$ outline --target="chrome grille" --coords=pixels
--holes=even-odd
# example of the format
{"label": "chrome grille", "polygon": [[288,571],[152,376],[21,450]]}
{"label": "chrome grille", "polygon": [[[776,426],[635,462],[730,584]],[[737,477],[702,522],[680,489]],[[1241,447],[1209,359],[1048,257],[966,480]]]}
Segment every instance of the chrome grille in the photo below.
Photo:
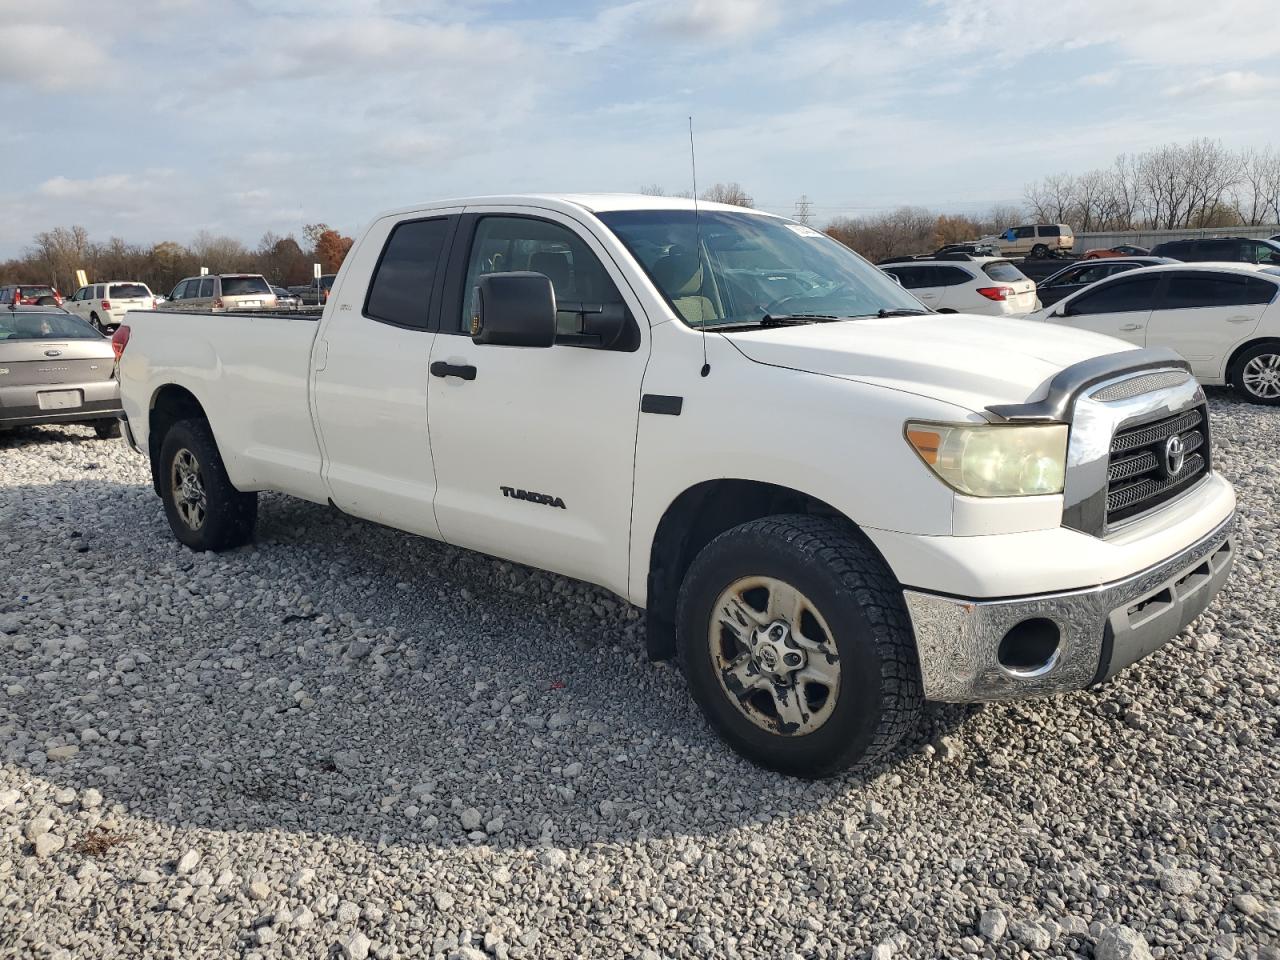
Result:
{"label": "chrome grille", "polygon": [[[1201,406],[1169,417],[1119,430],[1112,439],[1107,473],[1106,522],[1114,523],[1154,508],[1167,501],[1192,485],[1209,471],[1209,445],[1207,411]],[[1181,468],[1175,473],[1170,472],[1165,447],[1175,435],[1181,439],[1184,458]]]}

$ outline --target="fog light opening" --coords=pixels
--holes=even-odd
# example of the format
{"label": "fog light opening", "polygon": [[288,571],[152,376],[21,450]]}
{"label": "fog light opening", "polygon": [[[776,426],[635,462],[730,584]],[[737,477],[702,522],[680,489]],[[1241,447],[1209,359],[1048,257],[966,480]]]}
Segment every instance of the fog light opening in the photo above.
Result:
{"label": "fog light opening", "polygon": [[1046,618],[1031,618],[1018,623],[1005,634],[1000,643],[997,654],[999,662],[1004,669],[1015,676],[1027,678],[1043,675],[1055,666],[1060,652],[1061,634],[1058,625],[1053,621]]}

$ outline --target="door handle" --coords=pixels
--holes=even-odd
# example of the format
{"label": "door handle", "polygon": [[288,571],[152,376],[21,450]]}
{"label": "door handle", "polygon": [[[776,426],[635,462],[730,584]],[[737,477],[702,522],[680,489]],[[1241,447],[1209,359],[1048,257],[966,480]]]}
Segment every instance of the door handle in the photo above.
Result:
{"label": "door handle", "polygon": [[1251,316],[1235,316],[1227,318],[1227,322],[1232,323],[1246,323],[1253,322],[1255,318]]}
{"label": "door handle", "polygon": [[1128,323],[1130,324],[1125,324],[1120,327],[1121,331],[1134,331],[1142,329],[1143,324],[1135,323]]}
{"label": "door handle", "polygon": [[471,365],[457,365],[442,361],[435,361],[430,366],[430,373],[437,377],[456,377],[468,381],[476,380],[477,372],[476,367]]}

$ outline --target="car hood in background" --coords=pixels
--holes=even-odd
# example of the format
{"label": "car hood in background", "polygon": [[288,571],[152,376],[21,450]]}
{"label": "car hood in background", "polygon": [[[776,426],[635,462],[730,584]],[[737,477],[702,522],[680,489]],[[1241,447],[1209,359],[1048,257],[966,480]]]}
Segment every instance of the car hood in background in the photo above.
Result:
{"label": "car hood in background", "polygon": [[1019,403],[1038,398],[1049,380],[1066,366],[1097,356],[1138,349],[1119,339],[1044,323],[953,314],[874,318],[725,333],[746,357],[760,363],[872,383],[938,399],[978,412],[990,404]]}

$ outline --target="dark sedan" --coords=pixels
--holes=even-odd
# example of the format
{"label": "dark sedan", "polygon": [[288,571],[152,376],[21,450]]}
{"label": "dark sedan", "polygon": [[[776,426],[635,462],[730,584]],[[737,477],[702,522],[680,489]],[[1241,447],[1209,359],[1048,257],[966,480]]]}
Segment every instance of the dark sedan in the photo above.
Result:
{"label": "dark sedan", "polygon": [[60,309],[48,307],[0,308],[0,428],[55,423],[85,423],[93,426],[100,439],[118,435],[121,408],[119,385],[114,373],[115,357],[111,341],[83,320]]}
{"label": "dark sedan", "polygon": [[1103,258],[1069,266],[1040,281],[1037,288],[1038,298],[1043,308],[1049,306],[1097,281],[1116,274],[1139,268],[1176,262],[1167,258],[1146,256],[1145,257]]}

